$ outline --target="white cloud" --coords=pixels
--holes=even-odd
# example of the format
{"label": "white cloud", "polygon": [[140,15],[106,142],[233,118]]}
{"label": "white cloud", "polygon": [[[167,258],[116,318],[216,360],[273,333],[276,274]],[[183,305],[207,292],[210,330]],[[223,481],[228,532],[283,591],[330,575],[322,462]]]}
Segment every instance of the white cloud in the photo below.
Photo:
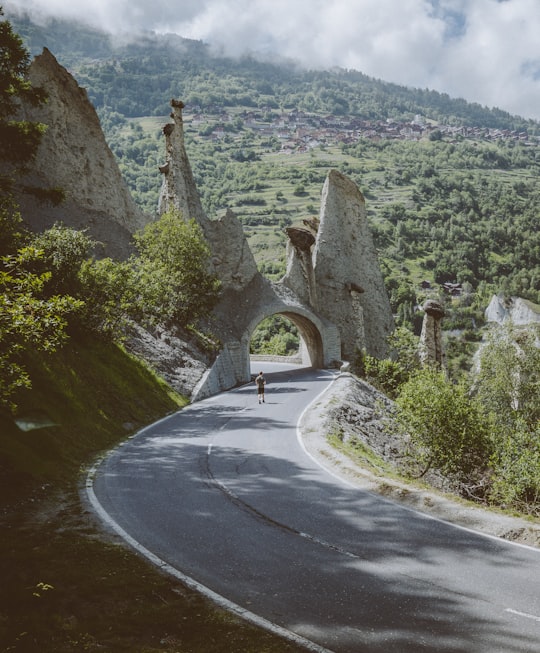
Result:
{"label": "white cloud", "polygon": [[538,46],[540,27],[540,2],[536,0],[332,0],[222,0],[77,0],[4,0],[6,11],[16,7],[27,10],[34,16],[47,15],[81,19],[88,23],[114,31],[129,31],[133,29],[150,29],[202,40],[236,56],[245,52],[274,53],[294,59],[311,68],[340,67],[356,69],[371,76],[409,86],[433,89],[489,106],[496,106],[516,114],[540,119],[540,52]]}

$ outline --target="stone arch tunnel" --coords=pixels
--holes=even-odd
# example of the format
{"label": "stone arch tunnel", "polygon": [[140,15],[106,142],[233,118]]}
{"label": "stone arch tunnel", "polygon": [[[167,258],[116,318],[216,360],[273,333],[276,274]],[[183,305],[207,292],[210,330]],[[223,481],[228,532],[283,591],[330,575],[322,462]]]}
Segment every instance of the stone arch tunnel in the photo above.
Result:
{"label": "stone arch tunnel", "polygon": [[249,344],[255,327],[265,318],[275,314],[283,314],[298,327],[304,344],[302,355],[306,365],[323,368],[353,359],[359,349],[375,356],[383,356],[387,350],[387,337],[393,329],[394,323],[366,214],[364,197],[352,181],[336,170],[330,170],[322,190],[319,218],[305,219],[304,226],[288,229],[287,270],[280,282],[271,282],[259,272],[239,219],[230,209],[218,219],[210,219],[203,210],[185,148],[181,100],[171,100],[173,122],[164,127],[166,162],[160,168],[163,178],[158,211],[160,215],[173,207],[186,219],[194,219],[201,228],[211,253],[212,268],[222,285],[221,299],[212,316],[212,331],[222,346],[215,361],[193,392],[192,400],[201,399],[250,380]]}
{"label": "stone arch tunnel", "polygon": [[[278,284],[271,284],[266,281],[258,285],[257,299],[248,297],[241,313],[236,316],[236,335],[225,341],[215,362],[203,377],[193,394],[192,400],[202,399],[239,384],[249,382],[251,378],[250,363],[250,344],[252,335],[258,324],[272,315],[281,315],[287,318],[298,328],[302,343],[301,349],[302,363],[307,367],[323,368],[338,364],[340,360],[341,346],[339,332],[336,326],[301,304],[292,300],[290,296],[283,297]],[[230,315],[226,318],[230,321]]]}

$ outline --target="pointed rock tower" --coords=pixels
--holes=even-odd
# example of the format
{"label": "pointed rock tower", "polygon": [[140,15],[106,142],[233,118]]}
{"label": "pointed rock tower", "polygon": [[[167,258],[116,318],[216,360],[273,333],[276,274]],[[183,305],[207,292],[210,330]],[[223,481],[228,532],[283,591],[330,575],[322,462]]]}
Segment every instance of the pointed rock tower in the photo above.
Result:
{"label": "pointed rock tower", "polygon": [[163,176],[158,211],[160,215],[172,208],[179,209],[184,220],[194,219],[200,226],[211,248],[213,266],[225,289],[242,290],[249,284],[258,273],[255,261],[244,234],[241,224],[232,211],[228,211],[223,218],[213,221],[209,220],[203,210],[185,147],[182,110],[185,106],[181,101],[173,99],[171,103],[172,111],[170,116],[174,122],[164,125],[166,161],[159,169]]}
{"label": "pointed rock tower", "polygon": [[32,84],[46,89],[49,101],[39,107],[23,106],[21,110],[25,119],[43,123],[47,126],[31,170],[20,184],[46,189],[57,188],[64,190],[66,200],[57,206],[38,201],[35,196],[24,193],[19,198],[23,216],[32,230],[42,231],[58,221],[77,229],[87,229],[90,236],[104,244],[106,255],[122,258],[129,253],[132,234],[152,219],[137,208],[122,177],[116,160],[106,141],[96,112],[85,91],[46,48],[31,63],[29,77]]}
{"label": "pointed rock tower", "polygon": [[317,236],[311,242],[314,246],[308,258],[308,239],[293,238],[290,233],[288,267],[283,283],[293,290],[323,316],[338,327],[341,339],[341,359],[352,361],[359,350],[376,357],[383,357],[388,350],[387,339],[394,327],[393,317],[367,218],[364,198],[355,184],[343,174],[332,169],[327,176],[322,192],[319,221],[314,221]]}

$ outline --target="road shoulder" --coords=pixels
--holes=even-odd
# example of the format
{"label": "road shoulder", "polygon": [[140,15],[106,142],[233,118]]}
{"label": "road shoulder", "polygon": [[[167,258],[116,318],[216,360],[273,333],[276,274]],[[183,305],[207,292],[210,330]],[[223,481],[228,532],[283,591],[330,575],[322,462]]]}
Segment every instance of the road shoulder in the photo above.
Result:
{"label": "road shoulder", "polygon": [[426,490],[406,481],[398,480],[379,475],[360,466],[330,444],[326,436],[336,428],[334,419],[335,407],[341,403],[350,391],[355,378],[348,374],[340,374],[328,388],[304,413],[298,425],[299,436],[307,452],[323,467],[346,482],[360,489],[378,494],[406,506],[438,519],[450,522],[462,527],[513,542],[533,547],[540,548],[540,523],[516,517],[480,507],[434,490]]}

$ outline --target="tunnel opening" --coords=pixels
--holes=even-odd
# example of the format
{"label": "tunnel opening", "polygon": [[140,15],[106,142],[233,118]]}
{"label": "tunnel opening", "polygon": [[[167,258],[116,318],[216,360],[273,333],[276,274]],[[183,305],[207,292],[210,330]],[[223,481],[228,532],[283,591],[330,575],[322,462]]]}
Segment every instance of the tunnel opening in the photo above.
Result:
{"label": "tunnel opening", "polygon": [[301,337],[297,327],[292,321],[282,315],[276,314],[263,319],[256,327],[251,336],[250,345],[250,356],[280,356],[298,358],[300,352],[301,342]]}
{"label": "tunnel opening", "polygon": [[323,341],[318,328],[310,319],[297,313],[287,311],[272,314],[267,316],[256,325],[250,335],[249,344],[249,354],[254,357],[271,359],[277,357],[281,359],[285,358],[308,367],[320,368],[324,367]]}

